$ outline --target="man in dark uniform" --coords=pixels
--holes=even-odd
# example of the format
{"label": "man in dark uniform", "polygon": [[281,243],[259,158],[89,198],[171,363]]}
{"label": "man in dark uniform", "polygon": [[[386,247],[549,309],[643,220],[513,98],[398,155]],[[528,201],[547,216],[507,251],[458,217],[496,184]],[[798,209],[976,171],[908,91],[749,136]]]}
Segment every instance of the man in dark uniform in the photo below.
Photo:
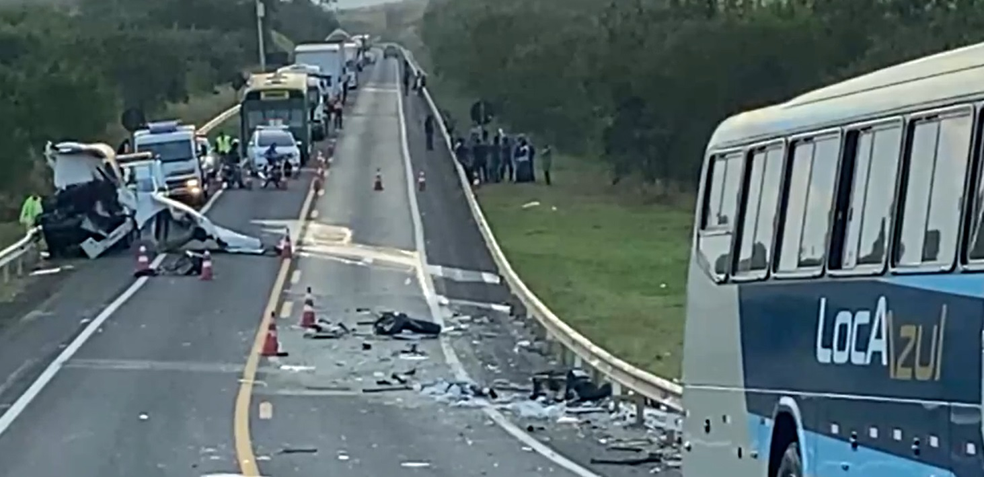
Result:
{"label": "man in dark uniform", "polygon": [[426,138],[426,144],[427,150],[433,150],[433,136],[435,128],[435,119],[432,114],[428,114],[424,122],[424,127]]}

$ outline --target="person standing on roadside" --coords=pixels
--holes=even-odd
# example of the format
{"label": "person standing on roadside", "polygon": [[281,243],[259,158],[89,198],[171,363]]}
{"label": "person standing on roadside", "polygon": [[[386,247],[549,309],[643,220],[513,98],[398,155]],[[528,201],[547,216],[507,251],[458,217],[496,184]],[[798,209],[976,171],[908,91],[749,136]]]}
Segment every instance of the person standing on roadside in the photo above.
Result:
{"label": "person standing on roadside", "polygon": [[507,136],[503,135],[501,147],[502,161],[500,172],[500,177],[510,182],[515,182],[514,168],[512,140]]}
{"label": "person standing on roadside", "polygon": [[473,172],[472,161],[470,157],[470,151],[463,137],[459,137],[455,144],[455,155],[465,172],[466,177],[470,184],[473,180]]}
{"label": "person standing on roadside", "polygon": [[544,180],[546,185],[550,186],[552,184],[551,179],[551,172],[553,156],[551,147],[549,144],[544,146],[541,155],[541,166],[543,173]]}
{"label": "person standing on roadside", "polygon": [[343,105],[342,100],[337,100],[334,104],[334,111],[333,116],[336,130],[343,130]]}
{"label": "person standing on roadside", "polygon": [[404,65],[402,81],[403,86],[403,90],[404,96],[408,96],[410,85],[410,77],[411,73],[409,67],[405,61]]}
{"label": "person standing on roadside", "polygon": [[502,153],[501,138],[498,134],[493,137],[491,146],[489,149],[489,162],[490,182],[497,183],[501,181],[501,163]]}
{"label": "person standing on roadside", "polygon": [[25,200],[22,206],[19,222],[29,231],[38,225],[37,221],[39,217],[43,212],[42,202],[40,196],[35,193],[31,193]]}
{"label": "person standing on roadside", "polygon": [[484,183],[488,182],[487,147],[480,136],[473,145],[473,159],[474,175],[473,182],[476,178],[480,183]]}
{"label": "person standing on roadside", "polygon": [[435,119],[432,114],[428,114],[424,122],[424,129],[426,137],[426,144],[427,150],[433,150],[433,138],[435,126]]}

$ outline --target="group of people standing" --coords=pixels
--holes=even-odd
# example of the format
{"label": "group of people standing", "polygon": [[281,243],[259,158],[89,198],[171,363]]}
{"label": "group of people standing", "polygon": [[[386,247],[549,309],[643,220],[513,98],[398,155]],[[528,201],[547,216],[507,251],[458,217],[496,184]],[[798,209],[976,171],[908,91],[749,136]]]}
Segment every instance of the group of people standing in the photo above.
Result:
{"label": "group of people standing", "polygon": [[[470,136],[468,140],[460,136],[455,139],[453,146],[453,152],[473,184],[508,182],[523,183],[537,182],[535,166],[539,159],[544,182],[551,185],[551,171],[554,153],[549,145],[544,146],[537,157],[537,150],[524,135],[509,136],[500,129],[490,139],[488,130],[481,126],[475,126],[470,132]],[[426,85],[426,77],[420,72],[413,74],[408,62],[404,59],[403,64],[402,87],[405,96],[412,89],[421,95]],[[424,122],[424,128],[427,150],[434,150],[434,137],[438,126],[437,121],[433,114],[428,114]],[[449,127],[448,134],[454,135],[453,127]]]}
{"label": "group of people standing", "polygon": [[457,159],[462,165],[473,183],[497,183],[505,181],[517,183],[528,183],[537,182],[536,165],[539,160],[544,181],[547,185],[551,185],[552,148],[547,144],[539,152],[524,135],[510,136],[499,130],[490,140],[488,131],[483,128],[477,127],[472,130],[469,140],[459,136],[454,142],[454,152]]}

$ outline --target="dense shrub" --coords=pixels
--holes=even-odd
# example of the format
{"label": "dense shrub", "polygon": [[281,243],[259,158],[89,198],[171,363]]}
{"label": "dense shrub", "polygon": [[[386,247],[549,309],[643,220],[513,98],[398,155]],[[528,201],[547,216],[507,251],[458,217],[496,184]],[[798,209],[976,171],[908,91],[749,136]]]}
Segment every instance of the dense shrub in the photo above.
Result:
{"label": "dense shrub", "polygon": [[650,181],[662,179],[687,185],[695,180],[707,138],[715,125],[730,114],[784,100],[806,90],[907,59],[984,39],[984,5],[974,0],[601,0],[431,0],[424,16],[422,36],[436,73],[476,96],[497,104],[501,119],[513,128],[531,132],[570,151],[607,161],[616,177],[635,173]]}

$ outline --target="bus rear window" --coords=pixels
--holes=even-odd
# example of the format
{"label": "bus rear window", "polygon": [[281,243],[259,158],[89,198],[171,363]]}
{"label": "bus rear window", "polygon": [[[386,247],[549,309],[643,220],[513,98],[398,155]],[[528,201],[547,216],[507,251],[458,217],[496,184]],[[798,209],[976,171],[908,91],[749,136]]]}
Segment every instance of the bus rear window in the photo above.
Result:
{"label": "bus rear window", "polygon": [[704,215],[702,220],[703,230],[732,230],[735,215],[742,169],[742,152],[737,152],[727,155],[713,158],[708,172],[709,176],[704,201]]}
{"label": "bus rear window", "polygon": [[727,274],[731,258],[731,233],[734,228],[743,164],[743,152],[737,152],[713,157],[708,168],[702,209],[701,226],[702,233],[699,238],[699,251],[703,259],[713,271],[714,278],[720,280]]}

